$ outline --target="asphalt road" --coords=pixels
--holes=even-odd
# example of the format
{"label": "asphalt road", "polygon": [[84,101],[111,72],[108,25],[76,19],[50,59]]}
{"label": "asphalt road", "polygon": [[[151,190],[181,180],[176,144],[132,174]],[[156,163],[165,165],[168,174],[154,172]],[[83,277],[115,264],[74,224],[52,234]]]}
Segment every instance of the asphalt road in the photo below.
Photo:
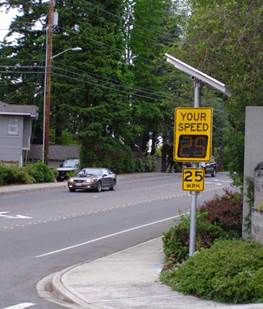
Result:
{"label": "asphalt road", "polygon": [[[181,190],[181,174],[156,174],[158,175],[143,177],[124,177],[119,180],[116,191],[105,191],[100,193],[90,192],[81,192],[69,193],[65,187],[43,191],[18,193],[10,195],[0,195],[0,255],[1,259],[0,268],[1,277],[0,284],[0,309],[7,308],[11,309],[36,308],[60,308],[60,306],[46,301],[38,296],[36,286],[38,281],[49,274],[60,270],[71,265],[101,257],[159,236],[171,226],[176,221],[174,217],[190,211],[191,198],[187,192]],[[223,187],[229,187],[231,181],[225,173],[218,173],[216,178],[206,177],[206,189],[198,198],[199,204],[215,195],[222,193]]]}

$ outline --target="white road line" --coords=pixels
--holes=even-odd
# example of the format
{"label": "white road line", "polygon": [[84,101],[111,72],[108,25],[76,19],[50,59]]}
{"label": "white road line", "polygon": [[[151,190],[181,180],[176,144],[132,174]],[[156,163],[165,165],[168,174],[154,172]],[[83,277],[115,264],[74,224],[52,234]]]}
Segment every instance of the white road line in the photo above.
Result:
{"label": "white road line", "polygon": [[1,212],[0,213],[0,217],[2,217],[10,219],[32,219],[32,217],[21,215],[17,215],[11,216],[13,215],[8,215],[9,211],[3,211]]}
{"label": "white road line", "polygon": [[5,309],[22,309],[36,305],[32,303],[21,303],[13,306],[2,308]]}
{"label": "white road line", "polygon": [[182,215],[189,214],[189,212],[170,217],[160,220],[156,221],[146,224],[138,226],[132,227],[134,228],[127,229],[114,233],[110,234],[94,239],[81,243],[67,247],[53,251],[49,252],[36,256],[34,257],[38,258],[47,256],[65,251],[69,250],[85,245],[102,240],[119,235],[136,230],[143,228],[160,223],[174,219],[181,217]]}

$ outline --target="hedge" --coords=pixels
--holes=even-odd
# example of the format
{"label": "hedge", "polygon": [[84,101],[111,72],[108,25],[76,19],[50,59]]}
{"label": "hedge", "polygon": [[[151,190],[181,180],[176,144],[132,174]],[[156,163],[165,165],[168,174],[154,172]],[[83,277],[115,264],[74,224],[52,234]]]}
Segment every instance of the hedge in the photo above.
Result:
{"label": "hedge", "polygon": [[242,304],[249,303],[256,303],[263,302],[263,246],[256,242],[240,240],[226,240],[224,241],[216,241],[211,248],[202,250],[190,258],[184,263],[174,268],[161,273],[160,278],[162,282],[167,284],[174,290],[187,294],[191,294],[205,299],[228,303]]}
{"label": "hedge", "polygon": [[43,163],[41,162],[36,162],[36,163],[28,165],[24,167],[13,166],[9,165],[0,164],[0,185],[23,184],[28,184],[44,182],[53,182],[55,178],[55,174],[53,170]]}

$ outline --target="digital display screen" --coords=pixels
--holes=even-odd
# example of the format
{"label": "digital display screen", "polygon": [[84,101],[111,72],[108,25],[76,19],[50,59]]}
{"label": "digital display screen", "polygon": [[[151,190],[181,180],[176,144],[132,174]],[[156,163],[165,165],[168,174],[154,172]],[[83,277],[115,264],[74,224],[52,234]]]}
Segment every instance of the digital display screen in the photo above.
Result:
{"label": "digital display screen", "polygon": [[178,156],[178,157],[187,158],[205,158],[206,156],[208,141],[208,136],[206,135],[181,135],[179,139]]}

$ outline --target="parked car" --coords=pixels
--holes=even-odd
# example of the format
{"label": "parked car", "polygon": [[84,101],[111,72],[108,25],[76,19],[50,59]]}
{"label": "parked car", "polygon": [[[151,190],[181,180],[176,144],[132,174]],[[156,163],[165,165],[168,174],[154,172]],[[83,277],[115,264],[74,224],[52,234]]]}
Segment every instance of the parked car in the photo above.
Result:
{"label": "parked car", "polygon": [[69,178],[69,174],[75,173],[79,171],[79,167],[80,161],[79,159],[72,158],[74,159],[68,159],[63,162],[57,170],[57,181],[63,181]]}
{"label": "parked car", "polygon": [[[209,160],[211,161],[205,162],[201,162],[200,161],[199,166],[205,169],[205,173],[206,175],[209,174],[213,177],[217,176],[216,175],[217,169],[217,165],[214,159]],[[183,168],[192,167],[192,163],[188,162],[187,163],[183,163]]]}
{"label": "parked car", "polygon": [[216,175],[217,169],[217,165],[214,159],[211,160],[207,162],[202,162],[200,163],[200,167],[203,167],[205,170],[205,174],[209,174],[213,177],[217,176]]}
{"label": "parked car", "polygon": [[84,168],[74,177],[69,178],[68,183],[68,188],[70,192],[73,192],[77,190],[95,190],[100,193],[103,189],[114,190],[117,183],[117,178],[115,173],[114,173],[110,170],[106,168]]}

